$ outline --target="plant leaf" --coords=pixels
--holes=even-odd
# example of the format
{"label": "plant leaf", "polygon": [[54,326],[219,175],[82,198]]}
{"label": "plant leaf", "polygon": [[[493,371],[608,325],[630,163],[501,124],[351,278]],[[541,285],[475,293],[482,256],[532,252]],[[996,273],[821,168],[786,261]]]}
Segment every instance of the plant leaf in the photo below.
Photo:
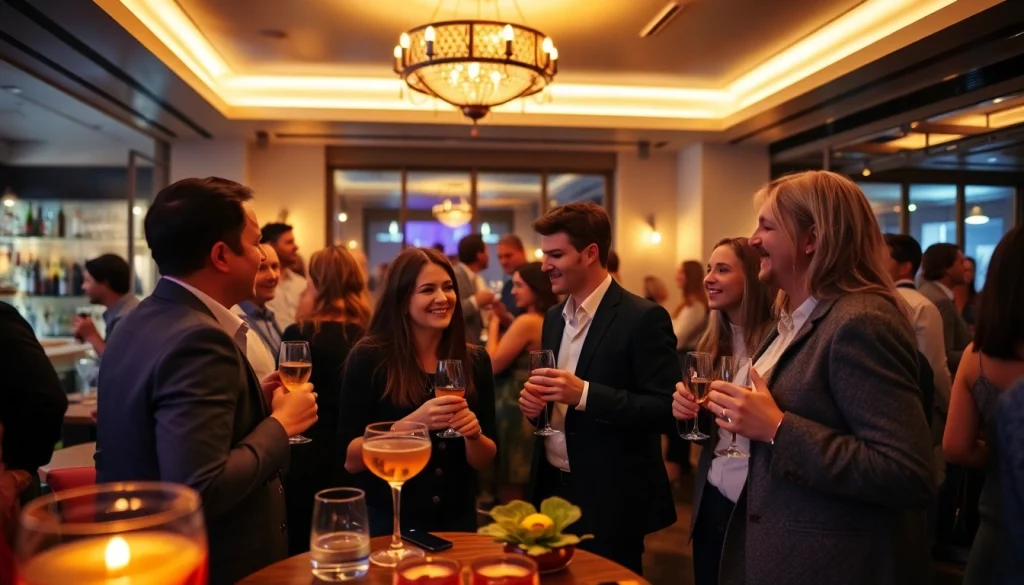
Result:
{"label": "plant leaf", "polygon": [[537,512],[536,508],[530,503],[519,500],[515,500],[505,505],[500,505],[493,508],[490,512],[491,517],[498,522],[509,521],[514,522],[516,526],[526,517]]}
{"label": "plant leaf", "polygon": [[534,545],[526,549],[527,554],[531,556],[540,556],[550,551],[546,546]]}
{"label": "plant leaf", "polygon": [[558,497],[552,497],[544,500],[541,505],[541,513],[550,517],[553,521],[553,534],[559,534],[567,527],[581,518],[582,513],[579,507],[575,506],[566,500]]}

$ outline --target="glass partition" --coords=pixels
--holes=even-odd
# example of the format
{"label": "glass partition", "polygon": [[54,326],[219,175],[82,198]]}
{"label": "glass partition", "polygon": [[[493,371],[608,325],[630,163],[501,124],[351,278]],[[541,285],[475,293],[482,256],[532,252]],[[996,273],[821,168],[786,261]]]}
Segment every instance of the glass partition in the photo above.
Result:
{"label": "glass partition", "polygon": [[991,255],[1002,236],[1014,226],[1016,191],[1013,187],[968,185],[965,188],[965,255],[975,259],[977,267],[975,278],[975,286],[978,291],[983,288]]}
{"label": "glass partition", "polygon": [[910,235],[917,239],[923,250],[936,243],[958,243],[956,225],[957,220],[956,209],[957,186],[951,185],[911,184],[910,189],[910,201],[908,208],[910,215]]}

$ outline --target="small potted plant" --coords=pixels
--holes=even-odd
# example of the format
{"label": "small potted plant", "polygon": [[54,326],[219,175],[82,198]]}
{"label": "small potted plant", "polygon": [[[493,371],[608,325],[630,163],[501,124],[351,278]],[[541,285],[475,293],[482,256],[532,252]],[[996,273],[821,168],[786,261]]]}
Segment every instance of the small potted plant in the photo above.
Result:
{"label": "small potted plant", "polygon": [[561,498],[553,497],[542,501],[540,513],[531,503],[518,500],[493,508],[489,513],[494,522],[479,529],[478,533],[494,537],[495,541],[504,544],[505,553],[527,555],[537,562],[540,572],[547,573],[564,569],[572,559],[576,546],[579,542],[594,537],[590,535],[563,534],[564,530],[582,516],[580,508]]}

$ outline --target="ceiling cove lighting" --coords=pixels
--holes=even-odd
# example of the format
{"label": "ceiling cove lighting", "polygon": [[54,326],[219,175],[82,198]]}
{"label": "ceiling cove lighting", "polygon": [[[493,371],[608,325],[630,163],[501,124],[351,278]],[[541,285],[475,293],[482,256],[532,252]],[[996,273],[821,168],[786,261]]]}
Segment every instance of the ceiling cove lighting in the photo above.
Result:
{"label": "ceiling cove lighting", "polygon": [[964,220],[965,223],[972,225],[982,225],[989,222],[990,218],[984,214],[980,206],[973,206],[968,216]]}
{"label": "ceiling cove lighting", "polygon": [[[827,74],[825,69],[879,42],[890,42],[894,34],[919,22],[925,29],[959,20],[981,11],[990,0],[973,5],[962,0],[867,0],[739,76],[712,88],[670,84],[645,87],[612,81],[596,84],[550,83],[558,70],[558,51],[542,32],[497,18],[493,21],[473,20],[447,28],[440,26],[459,21],[437,21],[406,31],[408,42],[400,35],[393,68],[401,72],[397,78],[348,72],[337,74],[315,72],[299,75],[260,75],[249,62],[228,63],[175,0],[93,0],[228,119],[244,119],[262,115],[298,119],[351,119],[350,112],[374,111],[373,119],[392,121],[403,112],[433,115],[437,106],[394,98],[400,87],[413,87],[415,95],[423,95],[410,82],[453,100],[452,108],[470,107],[470,113],[480,116],[483,108],[538,118],[563,120],[565,116],[607,120],[607,127],[621,127],[624,119],[646,119],[629,127],[663,127],[666,120],[674,120],[673,129],[720,130],[728,127],[730,118],[798,83]],[[553,101],[529,99],[500,106],[488,105],[512,95],[529,96],[532,92],[551,97]],[[914,40],[917,33],[907,32],[895,45],[905,46]],[[427,30],[432,27],[432,59],[427,54]],[[508,116],[494,123],[521,124],[525,122]],[[511,35],[512,55],[506,53]],[[473,29],[473,44],[469,43],[469,29]],[[462,65],[453,82],[452,71]],[[937,24],[922,23],[931,16]],[[439,63],[444,58],[456,59],[446,64]]]}
{"label": "ceiling cove lighting", "polygon": [[488,114],[491,108],[541,92],[552,82],[558,71],[558,50],[551,39],[541,32],[521,24],[491,20],[472,19],[433,22],[402,32],[393,51],[393,69],[410,89],[453,105],[475,123]]}

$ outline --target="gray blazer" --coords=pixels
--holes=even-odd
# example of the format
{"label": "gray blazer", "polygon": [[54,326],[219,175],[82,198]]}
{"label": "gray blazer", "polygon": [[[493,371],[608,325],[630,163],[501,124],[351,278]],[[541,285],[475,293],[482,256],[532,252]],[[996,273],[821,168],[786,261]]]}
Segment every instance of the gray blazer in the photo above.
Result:
{"label": "gray blazer", "polygon": [[[752,441],[747,483],[729,523],[722,555],[720,583],[732,585],[824,584],[833,585],[911,585],[931,582],[927,510],[935,495],[931,439],[918,385],[918,365],[914,334],[906,317],[890,302],[875,294],[853,294],[820,302],[767,377],[767,385],[785,415],[773,445]],[[773,331],[757,354],[763,353],[779,333]]]}
{"label": "gray blazer", "polygon": [[935,304],[939,311],[942,318],[945,347],[947,352],[947,361],[951,372],[955,373],[964,349],[970,344],[972,337],[965,321],[954,303],[938,285],[933,282],[922,279],[917,290]]}
{"label": "gray blazer", "polygon": [[269,409],[256,378],[244,354],[201,301],[183,287],[162,279],[153,294],[119,322],[117,334],[108,342],[99,376],[96,468],[99,482],[160,480],[188,485],[201,494],[208,537],[211,585],[234,583],[247,575],[287,556],[284,497],[279,475],[289,462],[289,441],[281,424],[269,417]]}
{"label": "gray blazer", "polygon": [[466,342],[473,344],[480,344],[483,327],[482,317],[479,308],[471,301],[471,297],[478,291],[475,281],[471,277],[462,263],[458,263],[453,266],[457,282],[457,291],[461,301],[466,332]]}

